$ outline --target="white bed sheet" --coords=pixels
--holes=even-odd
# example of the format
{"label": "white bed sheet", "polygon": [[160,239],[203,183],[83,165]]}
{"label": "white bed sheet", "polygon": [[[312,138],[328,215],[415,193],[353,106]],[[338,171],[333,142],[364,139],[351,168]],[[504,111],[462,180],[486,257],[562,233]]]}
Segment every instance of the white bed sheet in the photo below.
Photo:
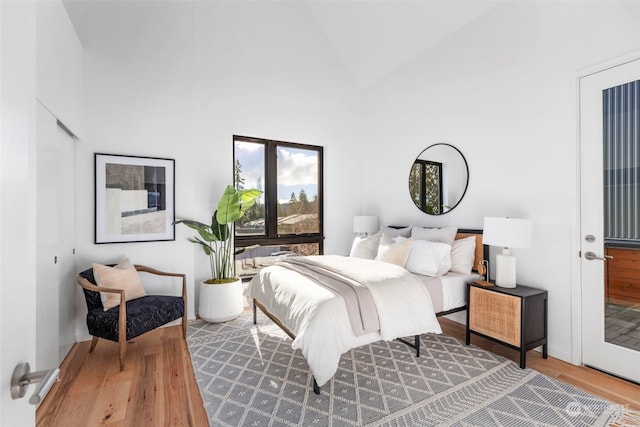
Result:
{"label": "white bed sheet", "polygon": [[[264,269],[252,279],[245,290],[245,295],[251,299],[255,298],[282,322],[296,337],[292,343],[292,348],[301,350],[306,359],[318,385],[323,385],[335,374],[341,355],[350,349],[384,339],[380,332],[357,336],[353,334],[343,298],[332,291],[316,284],[313,280],[281,266],[276,265]],[[409,325],[419,322],[427,326],[421,326],[421,331],[412,333],[442,332],[435,318],[429,295],[425,288],[418,309],[410,307],[396,307],[405,313],[392,321]],[[278,280],[271,280],[277,274]],[[419,304],[409,304],[415,307]]]}
{"label": "white bed sheet", "polygon": [[[483,278],[478,273],[464,274],[452,272],[446,274],[438,277],[434,277],[419,275],[415,275],[427,288],[430,294],[433,305],[436,312],[446,311],[461,307],[466,305],[466,286],[467,282],[473,281]],[[438,287],[438,290],[434,290],[434,287]]]}

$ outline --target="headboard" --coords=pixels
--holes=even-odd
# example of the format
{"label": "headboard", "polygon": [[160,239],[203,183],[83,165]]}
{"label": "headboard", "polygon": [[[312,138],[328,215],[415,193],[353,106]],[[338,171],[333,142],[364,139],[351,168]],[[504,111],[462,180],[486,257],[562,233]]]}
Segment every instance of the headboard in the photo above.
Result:
{"label": "headboard", "polygon": [[482,243],[483,230],[473,229],[458,229],[455,239],[457,240],[472,236],[476,237],[475,256],[473,266],[473,270],[484,276],[486,273],[486,267],[482,261],[489,259],[489,246]]}

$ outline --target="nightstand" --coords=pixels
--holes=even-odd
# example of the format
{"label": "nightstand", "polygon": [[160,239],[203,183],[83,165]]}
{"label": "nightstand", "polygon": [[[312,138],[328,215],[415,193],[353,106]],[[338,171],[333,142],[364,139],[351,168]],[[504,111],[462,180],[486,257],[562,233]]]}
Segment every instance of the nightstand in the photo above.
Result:
{"label": "nightstand", "polygon": [[520,368],[526,368],[526,352],[531,349],[543,345],[543,358],[547,358],[547,291],[526,286],[518,285],[514,288],[504,288],[496,286],[483,286],[471,281],[467,286],[467,313],[466,344],[470,345],[470,337],[472,333],[502,344],[519,351],[520,355]]}

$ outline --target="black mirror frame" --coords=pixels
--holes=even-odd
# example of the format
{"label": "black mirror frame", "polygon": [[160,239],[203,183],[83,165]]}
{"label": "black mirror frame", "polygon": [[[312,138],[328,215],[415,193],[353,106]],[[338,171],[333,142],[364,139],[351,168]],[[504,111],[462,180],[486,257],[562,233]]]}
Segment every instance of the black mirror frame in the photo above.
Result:
{"label": "black mirror frame", "polygon": [[[452,206],[445,212],[439,213],[432,213],[428,212],[420,207],[412,197],[411,198],[414,205],[424,213],[428,215],[438,216],[443,215],[451,211],[457,207],[463,199],[466,194],[468,188],[470,175],[468,163],[465,157],[460,150],[456,147],[450,144],[446,143],[436,143],[427,147],[420,152],[412,164],[412,167],[420,157],[424,153],[431,148],[437,146],[445,146],[449,147],[453,149],[459,154],[462,159],[465,166],[466,172],[466,181],[464,189],[462,193],[456,203]],[[411,171],[410,169],[409,186],[410,197],[411,195]]]}

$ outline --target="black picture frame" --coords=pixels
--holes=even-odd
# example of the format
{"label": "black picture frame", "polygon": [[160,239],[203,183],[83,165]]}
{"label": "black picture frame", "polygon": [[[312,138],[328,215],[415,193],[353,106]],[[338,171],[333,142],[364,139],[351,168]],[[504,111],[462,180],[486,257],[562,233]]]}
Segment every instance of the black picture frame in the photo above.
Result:
{"label": "black picture frame", "polygon": [[95,244],[114,243],[162,241],[175,241],[175,159],[95,153]]}

